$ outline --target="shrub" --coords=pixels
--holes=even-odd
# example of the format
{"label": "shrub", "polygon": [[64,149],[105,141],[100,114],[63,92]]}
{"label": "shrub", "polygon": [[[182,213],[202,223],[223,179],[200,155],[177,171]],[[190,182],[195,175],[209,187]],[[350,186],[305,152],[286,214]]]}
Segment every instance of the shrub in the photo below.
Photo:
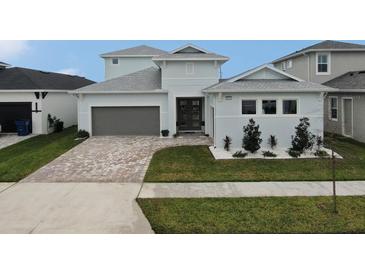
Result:
{"label": "shrub", "polygon": [[314,154],[315,156],[320,157],[329,157],[329,155],[326,151],[322,150],[317,150]]}
{"label": "shrub", "polygon": [[299,151],[293,150],[295,149],[290,148],[288,151],[288,153],[290,156],[294,158],[298,158],[301,154],[301,152]]}
{"label": "shrub", "polygon": [[259,130],[259,125],[256,126],[254,119],[250,119],[248,125],[243,127],[244,134],[243,141],[243,147],[244,149],[253,153],[260,149],[260,145],[262,141],[261,137],[260,139],[261,133]]}
{"label": "shrub", "polygon": [[63,131],[64,127],[64,122],[59,119],[56,119],[54,123],[54,132],[59,132]]}
{"label": "shrub", "polygon": [[178,133],[176,133],[172,135],[174,136],[172,137],[177,138],[178,137]]}
{"label": "shrub", "polygon": [[240,151],[238,151],[236,152],[232,155],[234,158],[245,158],[248,154],[248,153]]}
{"label": "shrub", "polygon": [[85,131],[87,130],[82,130],[82,129],[78,131],[76,137],[79,138],[89,138],[90,135],[89,132]]}
{"label": "shrub", "polygon": [[268,140],[268,144],[270,145],[271,149],[274,149],[277,145],[278,142],[276,136],[274,135],[270,135],[269,139]]}
{"label": "shrub", "polygon": [[231,141],[233,140],[228,136],[227,136],[223,139],[224,143],[224,149],[227,151],[231,150],[230,149]]}
{"label": "shrub", "polygon": [[304,151],[312,148],[314,143],[314,136],[308,129],[310,126],[309,119],[306,117],[300,119],[300,123],[295,128],[296,134],[293,138],[292,141],[292,145],[291,149],[298,152],[303,153]]}
{"label": "shrub", "polygon": [[274,153],[270,151],[263,151],[262,153],[264,157],[276,157],[278,156]]}
{"label": "shrub", "polygon": [[322,136],[319,136],[319,135],[315,137],[316,147],[317,145],[317,151],[321,150],[322,146],[323,148],[323,142],[324,144]]}
{"label": "shrub", "polygon": [[169,134],[169,130],[165,129],[166,130],[161,130],[161,133],[163,137],[167,137]]}

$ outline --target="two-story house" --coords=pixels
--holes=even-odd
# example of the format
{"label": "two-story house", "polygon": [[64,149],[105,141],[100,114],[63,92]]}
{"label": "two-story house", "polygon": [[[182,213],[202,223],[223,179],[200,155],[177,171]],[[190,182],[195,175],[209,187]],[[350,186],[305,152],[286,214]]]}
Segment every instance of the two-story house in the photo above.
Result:
{"label": "two-story house", "polygon": [[100,55],[105,59],[106,73],[106,81],[84,87],[72,92],[78,95],[78,128],[86,130],[92,135],[160,135],[162,130],[168,130],[170,135],[181,132],[200,132],[213,137],[215,146],[222,148],[225,135],[232,137],[232,147],[240,148],[242,144],[243,127],[252,117],[259,125],[262,132],[265,146],[270,135],[276,135],[281,147],[290,147],[291,137],[294,133],[294,127],[298,124],[301,117],[306,116],[311,119],[311,130],[318,135],[323,135],[323,94],[334,89],[306,81],[268,65],[261,66],[226,80],[221,80],[221,67],[229,58],[209,51],[194,45],[189,44],[167,53],[147,46],[142,46]]}
{"label": "two-story house", "polygon": [[273,65],[277,68],[281,70],[311,82],[319,83],[331,87],[339,89],[326,94],[325,98],[324,115],[324,127],[325,131],[340,134],[360,141],[365,142],[365,55],[365,45],[334,41],[324,41],[295,52],[273,61]]}

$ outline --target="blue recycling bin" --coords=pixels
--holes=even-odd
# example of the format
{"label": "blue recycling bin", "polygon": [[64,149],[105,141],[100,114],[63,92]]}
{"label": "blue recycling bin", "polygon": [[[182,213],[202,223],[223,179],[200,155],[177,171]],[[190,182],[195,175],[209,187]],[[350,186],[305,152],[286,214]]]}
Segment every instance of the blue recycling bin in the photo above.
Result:
{"label": "blue recycling bin", "polygon": [[16,120],[15,122],[17,130],[18,136],[26,136],[26,135],[30,134],[30,120]]}

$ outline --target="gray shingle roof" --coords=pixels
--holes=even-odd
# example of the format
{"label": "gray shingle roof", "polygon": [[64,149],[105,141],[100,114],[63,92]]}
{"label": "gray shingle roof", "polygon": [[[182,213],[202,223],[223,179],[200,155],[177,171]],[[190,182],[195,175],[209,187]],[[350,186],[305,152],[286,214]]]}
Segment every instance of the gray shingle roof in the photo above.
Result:
{"label": "gray shingle roof", "polygon": [[150,57],[155,56],[167,53],[168,52],[159,49],[144,45],[140,45],[142,46],[138,46],[120,50],[106,53],[100,55],[101,57],[120,56],[152,56]]}
{"label": "gray shingle roof", "polygon": [[82,77],[58,73],[48,72],[24,68],[16,67],[8,68],[0,71],[0,90],[31,90],[35,89],[52,90],[73,90],[84,86],[89,85],[95,82]]}
{"label": "gray shingle roof", "polygon": [[324,83],[322,84],[324,85],[335,88],[342,89],[364,89],[365,91],[365,71],[352,71]]}
{"label": "gray shingle roof", "polygon": [[78,89],[78,91],[97,92],[120,91],[141,91],[156,90],[161,89],[161,74],[160,69],[155,67],[151,67],[133,73],[97,83]]}
{"label": "gray shingle roof", "polygon": [[294,92],[299,91],[333,91],[333,89],[319,84],[304,81],[300,82],[293,80],[264,80],[241,80],[234,82],[222,82],[205,89],[205,91],[212,92],[219,92],[223,91],[230,92],[228,91],[237,92],[264,91],[277,92],[286,91],[290,91]]}
{"label": "gray shingle roof", "polygon": [[303,53],[306,52],[320,50],[364,50],[365,52],[365,45],[345,42],[334,41],[330,40],[326,40],[321,42],[302,49],[289,54],[283,57],[277,59],[272,62],[274,63],[279,62]]}

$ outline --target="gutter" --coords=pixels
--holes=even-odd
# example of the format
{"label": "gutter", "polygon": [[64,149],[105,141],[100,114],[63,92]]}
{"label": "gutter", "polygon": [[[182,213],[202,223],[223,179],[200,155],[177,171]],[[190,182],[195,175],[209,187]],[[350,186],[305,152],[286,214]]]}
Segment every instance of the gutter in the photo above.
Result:
{"label": "gutter", "polygon": [[254,92],[335,92],[339,90],[337,89],[329,89],[321,90],[315,89],[317,90],[309,89],[269,89],[265,90],[261,89],[239,90],[231,89],[233,90],[204,90],[201,92],[206,93],[222,93],[220,92],[227,93],[235,93]]}
{"label": "gutter", "polygon": [[73,90],[75,91],[70,91],[67,93],[72,94],[159,94],[168,93],[168,91],[163,89],[159,89],[155,90],[135,90],[117,91],[109,91],[105,90],[101,91],[86,91],[88,90],[83,91]]}

